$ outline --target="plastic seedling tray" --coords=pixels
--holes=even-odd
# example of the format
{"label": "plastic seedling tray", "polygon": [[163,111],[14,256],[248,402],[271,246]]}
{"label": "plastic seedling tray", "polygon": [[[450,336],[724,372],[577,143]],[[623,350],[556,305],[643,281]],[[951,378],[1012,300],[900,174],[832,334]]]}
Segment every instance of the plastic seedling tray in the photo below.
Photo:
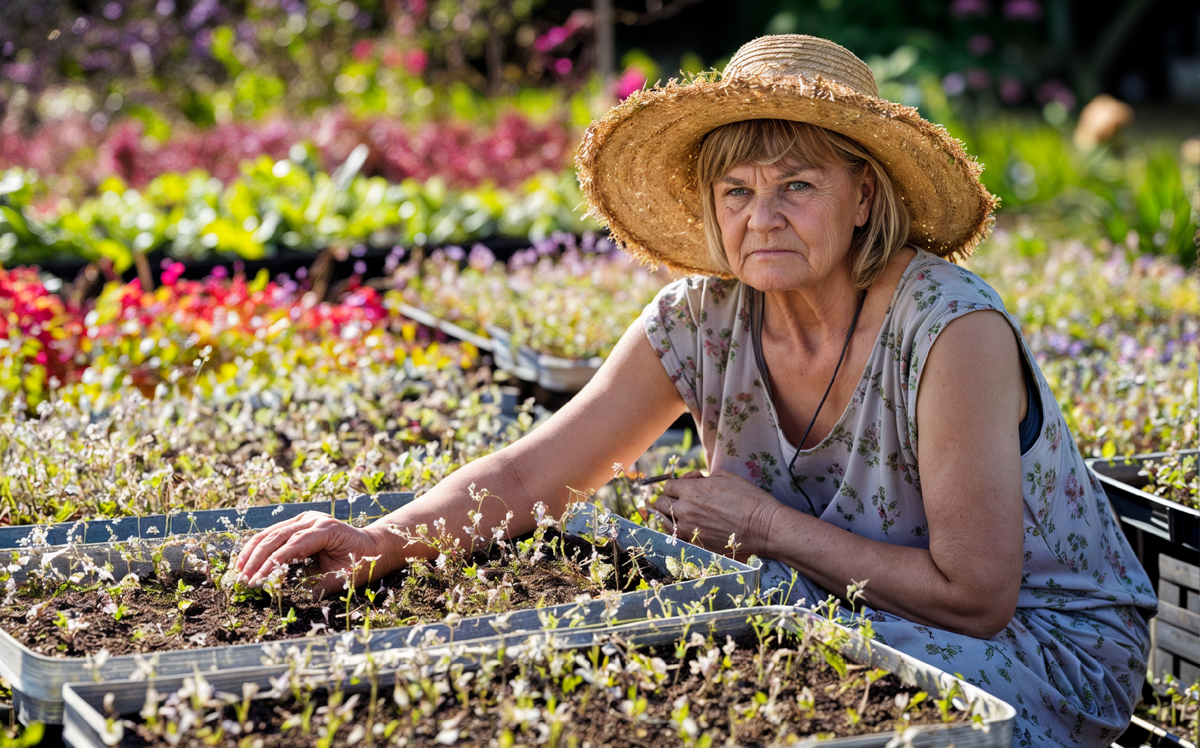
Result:
{"label": "plastic seedling tray", "polygon": [[[375,651],[422,646],[431,640],[458,641],[494,636],[503,631],[534,631],[547,627],[593,627],[682,613],[726,609],[744,604],[757,591],[759,567],[743,564],[617,517],[592,504],[576,504],[564,523],[565,532],[578,536],[612,535],[621,549],[638,549],[661,571],[683,570],[685,579],[657,587],[543,608],[463,618],[450,625],[439,622],[372,631],[369,647]],[[10,682],[19,719],[26,723],[36,720],[52,724],[62,723],[62,685],[71,682],[124,679],[149,675],[169,676],[205,671],[261,666],[264,657],[277,657],[280,650],[294,645],[304,647],[316,663],[329,656],[343,637],[339,634],[283,640],[277,642],[219,646],[136,655],[111,656],[98,668],[86,658],[54,658],[34,652],[0,629],[0,674]],[[89,555],[100,568],[109,563],[117,580],[131,571],[140,574],[150,571],[150,561],[128,563],[114,545],[90,545],[77,548],[72,553]],[[185,536],[168,541],[149,541],[150,545],[164,543],[162,558],[170,570],[183,567]],[[51,561],[62,572],[70,568],[70,553],[63,553]],[[700,578],[685,578],[704,570],[710,573]],[[363,642],[352,642],[352,650],[365,648]],[[13,575],[20,581],[25,575],[24,567]],[[48,549],[36,553],[52,553],[61,549]],[[36,556],[27,566],[35,567]]]}
{"label": "plastic seedling tray", "polygon": [[541,354],[523,345],[514,350],[511,344],[511,333],[502,329],[489,326],[487,332],[495,341],[493,356],[497,366],[526,381],[535,382],[548,391],[574,393],[580,391],[595,374],[605,359],[598,357],[583,359],[570,359]]}
{"label": "plastic seedling tray", "polygon": [[[753,633],[753,620],[766,621],[769,629],[783,628],[798,633],[812,630],[827,643],[835,633],[842,654],[850,661],[888,670],[907,684],[939,696],[957,685],[972,714],[981,717],[981,726],[965,723],[918,726],[901,733],[893,732],[823,740],[818,744],[840,748],[883,748],[889,745],[910,745],[925,748],[1008,748],[1012,743],[1013,707],[964,681],[937,668],[800,609],[780,605],[722,611],[632,623],[600,630],[546,630],[446,645],[440,652],[425,651],[428,658],[446,654],[475,664],[503,648],[506,657],[519,657],[524,649],[551,645],[557,648],[588,648],[613,636],[629,644],[643,646],[669,643],[691,633],[714,634],[718,638]],[[143,682],[74,683],[64,687],[65,710],[64,739],[75,748],[105,748],[118,736],[110,733],[105,716],[106,696],[113,712],[128,716],[140,712],[151,686],[162,696],[182,688],[186,675]],[[256,683],[263,693],[271,688],[270,679],[279,677],[287,667],[268,666],[204,675],[215,691],[241,696],[243,683]],[[368,683],[343,681],[340,685],[347,694],[368,691]],[[380,683],[391,685],[386,671],[381,674]],[[386,655],[376,661],[386,668]],[[816,738],[799,745],[817,744]],[[392,656],[404,656],[405,652],[392,652]]]}
{"label": "plastic seedling tray", "polygon": [[175,535],[214,531],[261,529],[308,511],[332,512],[335,517],[345,520],[361,516],[372,519],[385,515],[409,503],[414,498],[411,492],[357,496],[332,502],[328,501],[254,506],[245,510],[229,509],[202,510],[156,515],[42,525],[21,525],[0,528],[0,550],[9,550],[31,546],[56,546],[74,544],[87,544],[160,538]]}
{"label": "plastic seedling tray", "polygon": [[396,308],[400,314],[427,327],[438,330],[450,337],[470,343],[479,349],[491,352],[495,346],[495,342],[488,338],[469,331],[462,327],[416,307],[405,304],[399,304]]}
{"label": "plastic seedling tray", "polygon": [[1087,463],[1102,483],[1118,515],[1127,523],[1150,534],[1193,551],[1200,551],[1200,509],[1187,507],[1141,490],[1147,485],[1148,479],[1138,473],[1147,461],[1160,459],[1170,454],[1185,456],[1200,454],[1200,450],[1186,450],[1174,453],[1146,453],[1127,458],[1106,459],[1102,458],[1088,459]]}

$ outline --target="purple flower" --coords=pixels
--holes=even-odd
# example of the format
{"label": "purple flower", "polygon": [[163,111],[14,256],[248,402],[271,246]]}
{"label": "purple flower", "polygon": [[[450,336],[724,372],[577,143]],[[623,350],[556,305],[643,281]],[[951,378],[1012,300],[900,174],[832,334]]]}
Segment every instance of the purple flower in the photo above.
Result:
{"label": "purple flower", "polygon": [[186,17],[184,24],[185,30],[193,30],[203,25],[215,13],[218,8],[217,0],[199,0]]}
{"label": "purple flower", "polygon": [[988,88],[991,84],[991,78],[989,73],[982,68],[976,67],[972,67],[966,73],[966,78],[967,84],[971,89],[976,91]]}
{"label": "purple flower", "polygon": [[964,19],[973,16],[986,16],[990,10],[985,0],[953,0],[950,6],[950,13],[959,19]]}
{"label": "purple flower", "polygon": [[1036,21],[1041,18],[1043,11],[1041,4],[1036,0],[1008,0],[1003,7],[1003,13],[1005,17],[1011,20],[1024,21]]}
{"label": "purple flower", "polygon": [[1052,79],[1040,85],[1035,93],[1035,97],[1039,104],[1043,106],[1052,102],[1058,102],[1069,110],[1075,109],[1076,101],[1074,94],[1060,80]]}
{"label": "purple flower", "polygon": [[496,260],[494,253],[487,247],[480,243],[476,243],[472,248],[468,256],[469,265],[474,268],[481,271],[486,271],[494,265]]}
{"label": "purple flower", "polygon": [[573,62],[568,58],[563,57],[555,60],[553,66],[555,73],[561,76],[566,76],[573,70]]}
{"label": "purple flower", "polygon": [[952,72],[944,77],[942,81],[942,85],[945,92],[948,96],[957,96],[963,93],[966,88],[966,78],[962,73],[956,72]]}
{"label": "purple flower", "polygon": [[1020,81],[1015,78],[1010,76],[1006,76],[1000,80],[999,89],[1001,98],[1007,105],[1014,105],[1020,102],[1024,97],[1025,93],[1024,88]]}
{"label": "purple flower", "polygon": [[976,34],[969,39],[967,43],[967,48],[970,54],[977,56],[981,56],[990,52],[994,47],[994,43],[991,37],[986,34]]}
{"label": "purple flower", "polygon": [[123,10],[119,2],[109,2],[104,7],[102,13],[105,18],[109,20],[115,20],[119,18],[123,11]]}
{"label": "purple flower", "polygon": [[19,63],[10,63],[0,68],[0,73],[15,82],[21,84],[27,83],[32,78],[33,66],[31,65]]}

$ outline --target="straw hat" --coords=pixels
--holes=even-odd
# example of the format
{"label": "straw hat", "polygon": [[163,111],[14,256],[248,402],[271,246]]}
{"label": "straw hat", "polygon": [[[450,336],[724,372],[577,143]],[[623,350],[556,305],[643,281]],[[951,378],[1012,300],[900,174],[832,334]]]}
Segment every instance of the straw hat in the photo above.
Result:
{"label": "straw hat", "polygon": [[612,235],[629,253],[648,263],[706,275],[721,275],[709,259],[696,180],[696,162],[703,137],[715,128],[737,121],[763,118],[805,121],[840,133],[862,144],[888,171],[912,219],[909,243],[950,259],[966,257],[988,233],[997,201],[979,181],[982,168],[945,129],[921,118],[916,109],[879,98],[871,69],[850,51],[828,40],[804,35],[763,36],[742,46],[718,80],[699,79],[636,92],[589,127],[576,158],[580,181],[590,206],[589,214],[608,226]]}

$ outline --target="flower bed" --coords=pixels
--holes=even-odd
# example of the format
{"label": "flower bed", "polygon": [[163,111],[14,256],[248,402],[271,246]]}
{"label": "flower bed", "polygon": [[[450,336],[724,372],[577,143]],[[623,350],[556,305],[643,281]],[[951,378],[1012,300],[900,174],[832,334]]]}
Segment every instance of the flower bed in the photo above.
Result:
{"label": "flower bed", "polygon": [[133,386],[149,396],[159,384],[195,379],[198,386],[222,384],[253,369],[271,378],[293,376],[296,371],[350,372],[404,365],[410,360],[422,368],[440,369],[452,364],[467,369],[476,362],[472,348],[444,347],[427,339],[417,343],[417,328],[385,309],[375,289],[352,284],[339,303],[321,302],[295,281],[269,281],[264,271],[251,281],[239,274],[231,279],[216,273],[202,281],[181,280],[182,263],[170,263],[163,273],[163,284],[153,291],[144,290],[138,281],[107,284],[96,300],[83,307],[52,294],[32,269],[0,270],[0,311],[8,312],[0,330],[3,375],[11,386],[0,391],[0,404],[21,393],[29,405],[35,405],[56,389],[58,396],[75,401],[80,394],[67,390],[82,381],[89,396]]}
{"label": "flower bed", "polygon": [[575,137],[569,127],[557,122],[539,125],[515,112],[508,112],[489,128],[472,127],[462,122],[427,122],[414,126],[389,117],[354,117],[336,110],[306,121],[281,120],[230,122],[206,128],[176,127],[152,137],[141,120],[123,120],[100,134],[79,118],[60,121],[25,136],[18,132],[0,132],[0,163],[35,171],[44,177],[69,177],[76,198],[85,186],[96,187],[112,176],[139,190],[161,175],[202,169],[227,184],[239,179],[242,163],[265,156],[274,161],[286,159],[292,146],[311,142],[323,167],[330,168],[344,161],[359,143],[370,149],[361,173],[397,182],[410,178],[424,182],[437,176],[456,189],[469,189],[488,182],[513,190],[540,172],[565,169]]}
{"label": "flower bed", "polygon": [[956,679],[880,645],[868,645],[853,633],[791,609],[765,608],[651,622],[594,635],[557,632],[428,651],[402,658],[369,656],[338,663],[328,672],[260,670],[157,682],[152,690],[141,684],[71,685],[65,735],[78,745],[166,745],[167,736],[183,745],[234,745],[247,738],[271,745],[354,744],[365,740],[385,745],[546,742],[550,744],[713,745],[735,740],[744,745],[792,743],[801,739],[861,736],[847,744],[883,747],[903,728],[909,737],[972,746],[999,746],[1011,741],[1012,709]]}
{"label": "flower bed", "polygon": [[[572,238],[559,255],[553,245],[542,245],[513,257],[506,265],[497,263],[493,255],[481,246],[468,255],[453,251],[436,251],[421,264],[402,267],[390,278],[400,301],[462,326],[473,333],[485,334],[489,326],[508,332],[511,350],[529,349],[543,355],[576,360],[605,357],[624,331],[669,279],[667,273],[650,271],[622,253],[614,252],[607,241],[585,237],[583,246],[575,247]],[[459,267],[465,256],[467,266]]]}
{"label": "flower bed", "polygon": [[79,401],[47,403],[35,420],[10,410],[0,412],[0,522],[15,525],[302,501],[327,501],[362,491],[410,490],[421,494],[461,465],[515,440],[535,425],[528,411],[506,416],[501,409],[502,396],[494,386],[450,370],[432,373],[428,379],[412,378],[403,367],[343,374],[306,371],[275,380],[250,372],[206,392],[167,384],[153,400],[118,388],[110,395],[81,395]]}
{"label": "flower bed", "polygon": [[0,263],[27,264],[75,258],[89,262],[107,258],[121,272],[133,263],[133,250],[145,253],[161,248],[177,259],[217,256],[252,259],[268,256],[282,248],[316,252],[331,247],[414,245],[460,243],[493,235],[544,237],[557,229],[579,233],[596,225],[576,214],[575,207],[583,200],[573,173],[543,173],[510,190],[485,185],[458,193],[436,177],[422,183],[409,178],[395,185],[382,178],[357,175],[368,154],[364,146],[332,174],[319,171],[308,152],[298,146],[287,160],[274,161],[265,156],[242,164],[240,176],[227,185],[202,170],[156,176],[140,191],[113,177],[99,186],[98,194],[75,205],[65,199],[44,213],[32,207],[38,188],[34,176],[11,168],[0,179],[0,194],[7,203],[0,210]]}
{"label": "flower bed", "polygon": [[1094,250],[1078,242],[1062,242],[1031,255],[1036,237],[1023,230],[1000,230],[965,264],[993,286],[1022,326],[1022,331],[1060,405],[1071,432],[1084,455],[1112,457],[1159,451],[1195,443],[1200,413],[1197,383],[1200,378],[1200,271],[1183,269],[1169,259],[1143,257],[1130,261],[1120,247]]}

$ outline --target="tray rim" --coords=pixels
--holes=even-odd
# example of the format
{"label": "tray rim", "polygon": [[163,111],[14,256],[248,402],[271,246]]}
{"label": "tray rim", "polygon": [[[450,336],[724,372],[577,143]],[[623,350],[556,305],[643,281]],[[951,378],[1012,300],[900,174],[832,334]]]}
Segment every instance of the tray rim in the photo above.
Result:
{"label": "tray rim", "polygon": [[[553,639],[559,631],[549,630],[499,636],[457,644],[443,644],[425,651],[427,655],[436,657],[472,649],[488,652],[516,652],[527,642],[538,643],[538,637],[547,637],[557,649],[576,649],[592,646],[599,637],[620,637],[640,645],[639,639],[677,638],[693,627],[707,623],[717,625],[742,619],[742,630],[748,627],[749,617],[769,616],[768,626],[796,631],[803,624],[821,631],[834,630],[845,636],[839,647],[844,656],[861,662],[865,657],[873,667],[880,661],[891,660],[907,667],[888,669],[908,684],[923,687],[913,676],[913,671],[938,683],[940,690],[950,687],[944,681],[957,683],[971,703],[973,713],[992,712],[984,716],[982,729],[971,723],[936,724],[912,727],[914,734],[946,736],[951,740],[959,734],[985,736],[977,741],[962,741],[969,746],[978,743],[1011,745],[1012,723],[1017,711],[1012,705],[957,676],[882,643],[865,639],[861,633],[819,616],[809,610],[793,606],[753,606],[727,610],[637,622],[588,632],[565,630],[561,639]],[[106,693],[105,686],[119,686],[130,682],[67,683],[63,688],[65,708],[64,738],[76,748],[100,748],[104,743],[91,740],[91,735],[104,736],[105,721],[94,702],[102,703]],[[867,735],[836,738],[819,742],[823,746],[884,746],[903,739],[899,730]],[[287,671],[286,665],[228,670],[215,674],[216,680],[234,682],[275,677]],[[153,685],[161,694],[177,690],[189,674],[140,681],[147,689]],[[797,745],[809,745],[817,741],[811,737]],[[355,686],[344,680],[343,685],[352,690]],[[987,740],[994,729],[995,741]],[[214,674],[206,674],[211,684]]]}
{"label": "tray rim", "polygon": [[[1200,456],[1200,449],[1190,449],[1160,452],[1144,453],[1129,456],[1108,458],[1102,457],[1089,458],[1084,461],[1086,465],[1104,486],[1108,495],[1110,487],[1121,494],[1121,498],[1135,503],[1147,509],[1161,511],[1166,514],[1166,528],[1153,523],[1148,525],[1144,522],[1134,519],[1133,523],[1141,529],[1156,535],[1172,543],[1194,550],[1200,550],[1200,546],[1193,544],[1185,535],[1185,525],[1191,525],[1190,532],[1195,534],[1200,526],[1200,509],[1189,507],[1142,490],[1106,472],[1105,467],[1140,465],[1148,461],[1174,455],[1191,456]],[[1131,519],[1118,512],[1118,516],[1127,521]],[[1115,511],[1118,506],[1113,501]]]}

